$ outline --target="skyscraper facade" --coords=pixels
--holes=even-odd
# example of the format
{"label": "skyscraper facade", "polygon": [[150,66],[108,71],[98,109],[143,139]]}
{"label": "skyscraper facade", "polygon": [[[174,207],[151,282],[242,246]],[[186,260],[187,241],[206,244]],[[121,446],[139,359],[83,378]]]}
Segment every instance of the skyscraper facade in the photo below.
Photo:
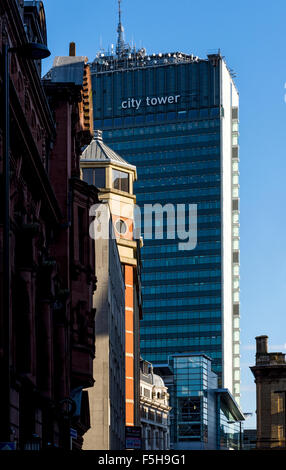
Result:
{"label": "skyscraper facade", "polygon": [[[219,378],[219,386],[228,387],[238,402],[240,393],[239,336],[239,205],[238,165],[239,159],[238,134],[238,114],[239,96],[232,75],[220,53],[208,55],[206,59],[182,53],[147,54],[145,49],[136,50],[127,46],[122,39],[123,30],[120,19],[116,51],[98,54],[91,66],[93,93],[94,127],[103,130],[105,142],[131,164],[137,165],[138,179],[133,188],[143,216],[150,208],[150,204],[172,204],[176,209],[178,204],[186,206],[185,219],[177,213],[176,238],[168,238],[165,229],[168,224],[165,216],[158,230],[161,235],[148,240],[144,235],[151,227],[142,226],[144,245],[142,250],[143,272],[143,318],[140,331],[142,357],[155,364],[167,363],[169,355],[180,353],[205,353],[213,359],[212,365]],[[177,234],[180,224],[189,223],[188,211],[189,203],[197,207],[197,244],[191,249],[180,249]]]}

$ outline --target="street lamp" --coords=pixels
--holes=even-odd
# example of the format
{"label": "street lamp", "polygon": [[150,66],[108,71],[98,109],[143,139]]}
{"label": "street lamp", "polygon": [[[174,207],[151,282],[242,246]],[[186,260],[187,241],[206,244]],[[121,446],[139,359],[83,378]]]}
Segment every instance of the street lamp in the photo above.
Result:
{"label": "street lamp", "polygon": [[10,78],[9,73],[9,69],[10,63],[9,58],[9,54],[14,52],[27,59],[34,60],[39,60],[50,56],[50,52],[44,44],[36,43],[27,43],[14,47],[9,47],[8,42],[4,42],[2,47],[3,93],[3,166],[4,194],[3,249],[3,323],[4,359],[6,372],[4,381],[6,393],[4,392],[5,398],[2,402],[4,419],[6,432],[4,432],[6,440],[10,442],[10,345],[11,341],[10,308],[10,156],[10,114],[9,83]]}
{"label": "street lamp", "polygon": [[227,421],[227,424],[237,424],[235,423],[239,422],[239,450],[242,450],[242,423],[241,419],[240,421],[231,420],[233,421]]}
{"label": "street lamp", "polygon": [[8,48],[8,52],[16,52],[21,56],[27,59],[36,60],[41,60],[50,56],[51,54],[46,45],[44,44],[33,42],[28,42],[30,43],[26,43],[19,46]]}
{"label": "street lamp", "polygon": [[[239,429],[240,427],[239,436],[239,450],[242,450],[243,448],[242,431],[242,420],[239,421]],[[243,414],[245,418],[246,419],[252,416],[254,414],[251,412],[245,412]],[[233,424],[237,422],[237,421],[228,421],[228,424]]]}

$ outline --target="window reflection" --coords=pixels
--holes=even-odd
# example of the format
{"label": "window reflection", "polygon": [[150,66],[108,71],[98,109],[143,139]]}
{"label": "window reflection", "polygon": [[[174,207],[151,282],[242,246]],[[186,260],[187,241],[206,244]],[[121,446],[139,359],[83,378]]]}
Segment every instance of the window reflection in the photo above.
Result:
{"label": "window reflection", "polygon": [[83,180],[89,184],[94,185],[99,188],[103,188],[106,186],[105,179],[105,168],[85,168],[82,170],[83,174]]}
{"label": "window reflection", "polygon": [[127,192],[129,192],[129,174],[125,172],[117,170],[113,170],[112,173],[112,187],[115,189]]}

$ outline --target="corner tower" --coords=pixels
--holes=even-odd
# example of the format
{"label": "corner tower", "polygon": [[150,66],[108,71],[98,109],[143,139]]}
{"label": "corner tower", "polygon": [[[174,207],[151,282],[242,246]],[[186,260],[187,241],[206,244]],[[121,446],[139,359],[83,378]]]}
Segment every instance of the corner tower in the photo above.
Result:
{"label": "corner tower", "polygon": [[139,322],[142,317],[141,286],[140,275],[140,246],[134,235],[134,215],[136,199],[133,193],[133,184],[137,177],[136,167],[128,163],[102,141],[102,132],[97,130],[91,143],[84,151],[81,158],[82,179],[95,186],[99,189],[99,199],[108,202],[112,218],[125,284],[125,346],[126,426],[140,425],[139,409],[140,359],[139,336]]}

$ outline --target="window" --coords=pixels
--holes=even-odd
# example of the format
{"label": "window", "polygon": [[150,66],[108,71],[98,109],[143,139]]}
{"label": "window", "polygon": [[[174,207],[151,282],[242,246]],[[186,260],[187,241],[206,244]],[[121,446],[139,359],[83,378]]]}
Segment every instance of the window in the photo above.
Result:
{"label": "window", "polygon": [[125,125],[129,125],[134,123],[133,122],[134,118],[132,117],[126,117],[125,120]]}
{"label": "window", "polygon": [[115,226],[116,230],[119,234],[124,235],[126,234],[128,229],[127,225],[125,221],[121,219],[118,219],[115,224]]}
{"label": "window", "polygon": [[239,250],[239,241],[238,240],[234,240],[233,243],[233,249],[235,250]]}
{"label": "window", "polygon": [[238,122],[236,121],[235,120],[232,124],[232,131],[234,132],[238,132]]}
{"label": "window", "polygon": [[115,189],[121,190],[122,191],[129,192],[129,174],[126,172],[121,171],[117,170],[113,170],[112,173],[112,187]]}
{"label": "window", "polygon": [[240,358],[234,358],[234,367],[239,368],[240,366]]}
{"label": "window", "polygon": [[159,448],[159,435],[158,431],[155,432],[156,440],[156,447]]}
{"label": "window", "polygon": [[238,237],[239,235],[239,228],[235,226],[233,228],[233,236]]}
{"label": "window", "polygon": [[236,278],[236,280],[234,280],[233,285],[233,289],[239,289],[239,282]]}
{"label": "window", "polygon": [[136,124],[139,123],[143,123],[144,121],[144,116],[136,116],[135,118],[135,122]]}
{"label": "window", "polygon": [[235,381],[239,381],[240,379],[240,370],[235,370],[234,373],[234,379]]}
{"label": "window", "polygon": [[103,122],[104,127],[112,127],[112,119],[105,119]]}
{"label": "window", "polygon": [[212,117],[219,116],[219,108],[211,108],[210,110],[210,114]]}
{"label": "window", "polygon": [[201,403],[200,398],[192,398],[189,397],[185,398],[180,398],[179,401],[179,409],[180,419],[181,421],[194,422],[200,422],[201,410]]}
{"label": "window", "polygon": [[150,398],[151,394],[150,396],[150,390],[145,388],[144,389],[144,395],[145,397]]}
{"label": "window", "polygon": [[94,169],[94,184],[96,187],[103,188],[105,187],[105,168],[96,168],[98,169]]}
{"label": "window", "polygon": [[239,223],[239,217],[238,213],[233,213],[233,223],[235,224]]}
{"label": "window", "polygon": [[151,431],[149,428],[147,432],[148,445],[151,446]]}
{"label": "window", "polygon": [[239,180],[238,175],[233,175],[233,183],[234,185],[238,185],[239,184]]}
{"label": "window", "polygon": [[232,144],[233,146],[237,146],[238,144],[238,136],[234,134],[232,137]]}
{"label": "window", "polygon": [[283,439],[284,434],[283,427],[284,426],[278,425],[277,428],[277,435],[279,440]]}
{"label": "window", "polygon": [[90,185],[94,184],[93,183],[93,169],[89,168],[86,168],[82,170],[83,174],[83,180]]}
{"label": "window", "polygon": [[200,117],[208,117],[209,113],[209,112],[208,108],[204,109],[201,109],[200,112]]}
{"label": "window", "polygon": [[115,118],[114,121],[114,125],[117,126],[122,126],[123,122],[123,119],[121,118]]}
{"label": "window", "polygon": [[84,226],[84,209],[80,207],[78,207],[78,258],[81,264],[84,264],[84,233],[85,235]]}
{"label": "window", "polygon": [[94,185],[99,188],[104,188],[106,184],[105,181],[105,168],[94,168],[96,169],[90,168],[85,168],[81,171],[83,171],[83,180],[89,184]]}
{"label": "window", "polygon": [[200,441],[201,439],[201,428],[200,424],[186,424],[182,425],[183,424],[179,425],[179,439],[180,441],[183,437],[185,442],[185,440],[194,440]]}
{"label": "window", "polygon": [[233,198],[238,198],[239,196],[239,192],[237,187],[234,187],[232,193]]}
{"label": "window", "polygon": [[240,169],[239,168],[238,162],[233,162],[232,164],[232,168],[234,172],[236,172]]}
{"label": "window", "polygon": [[[233,349],[234,354],[239,354],[240,352],[240,348],[238,344],[234,344]],[[233,392],[236,393],[236,392],[237,391]]]}
{"label": "window", "polygon": [[240,334],[239,330],[235,330],[233,334],[233,340],[237,342],[240,340]]}

